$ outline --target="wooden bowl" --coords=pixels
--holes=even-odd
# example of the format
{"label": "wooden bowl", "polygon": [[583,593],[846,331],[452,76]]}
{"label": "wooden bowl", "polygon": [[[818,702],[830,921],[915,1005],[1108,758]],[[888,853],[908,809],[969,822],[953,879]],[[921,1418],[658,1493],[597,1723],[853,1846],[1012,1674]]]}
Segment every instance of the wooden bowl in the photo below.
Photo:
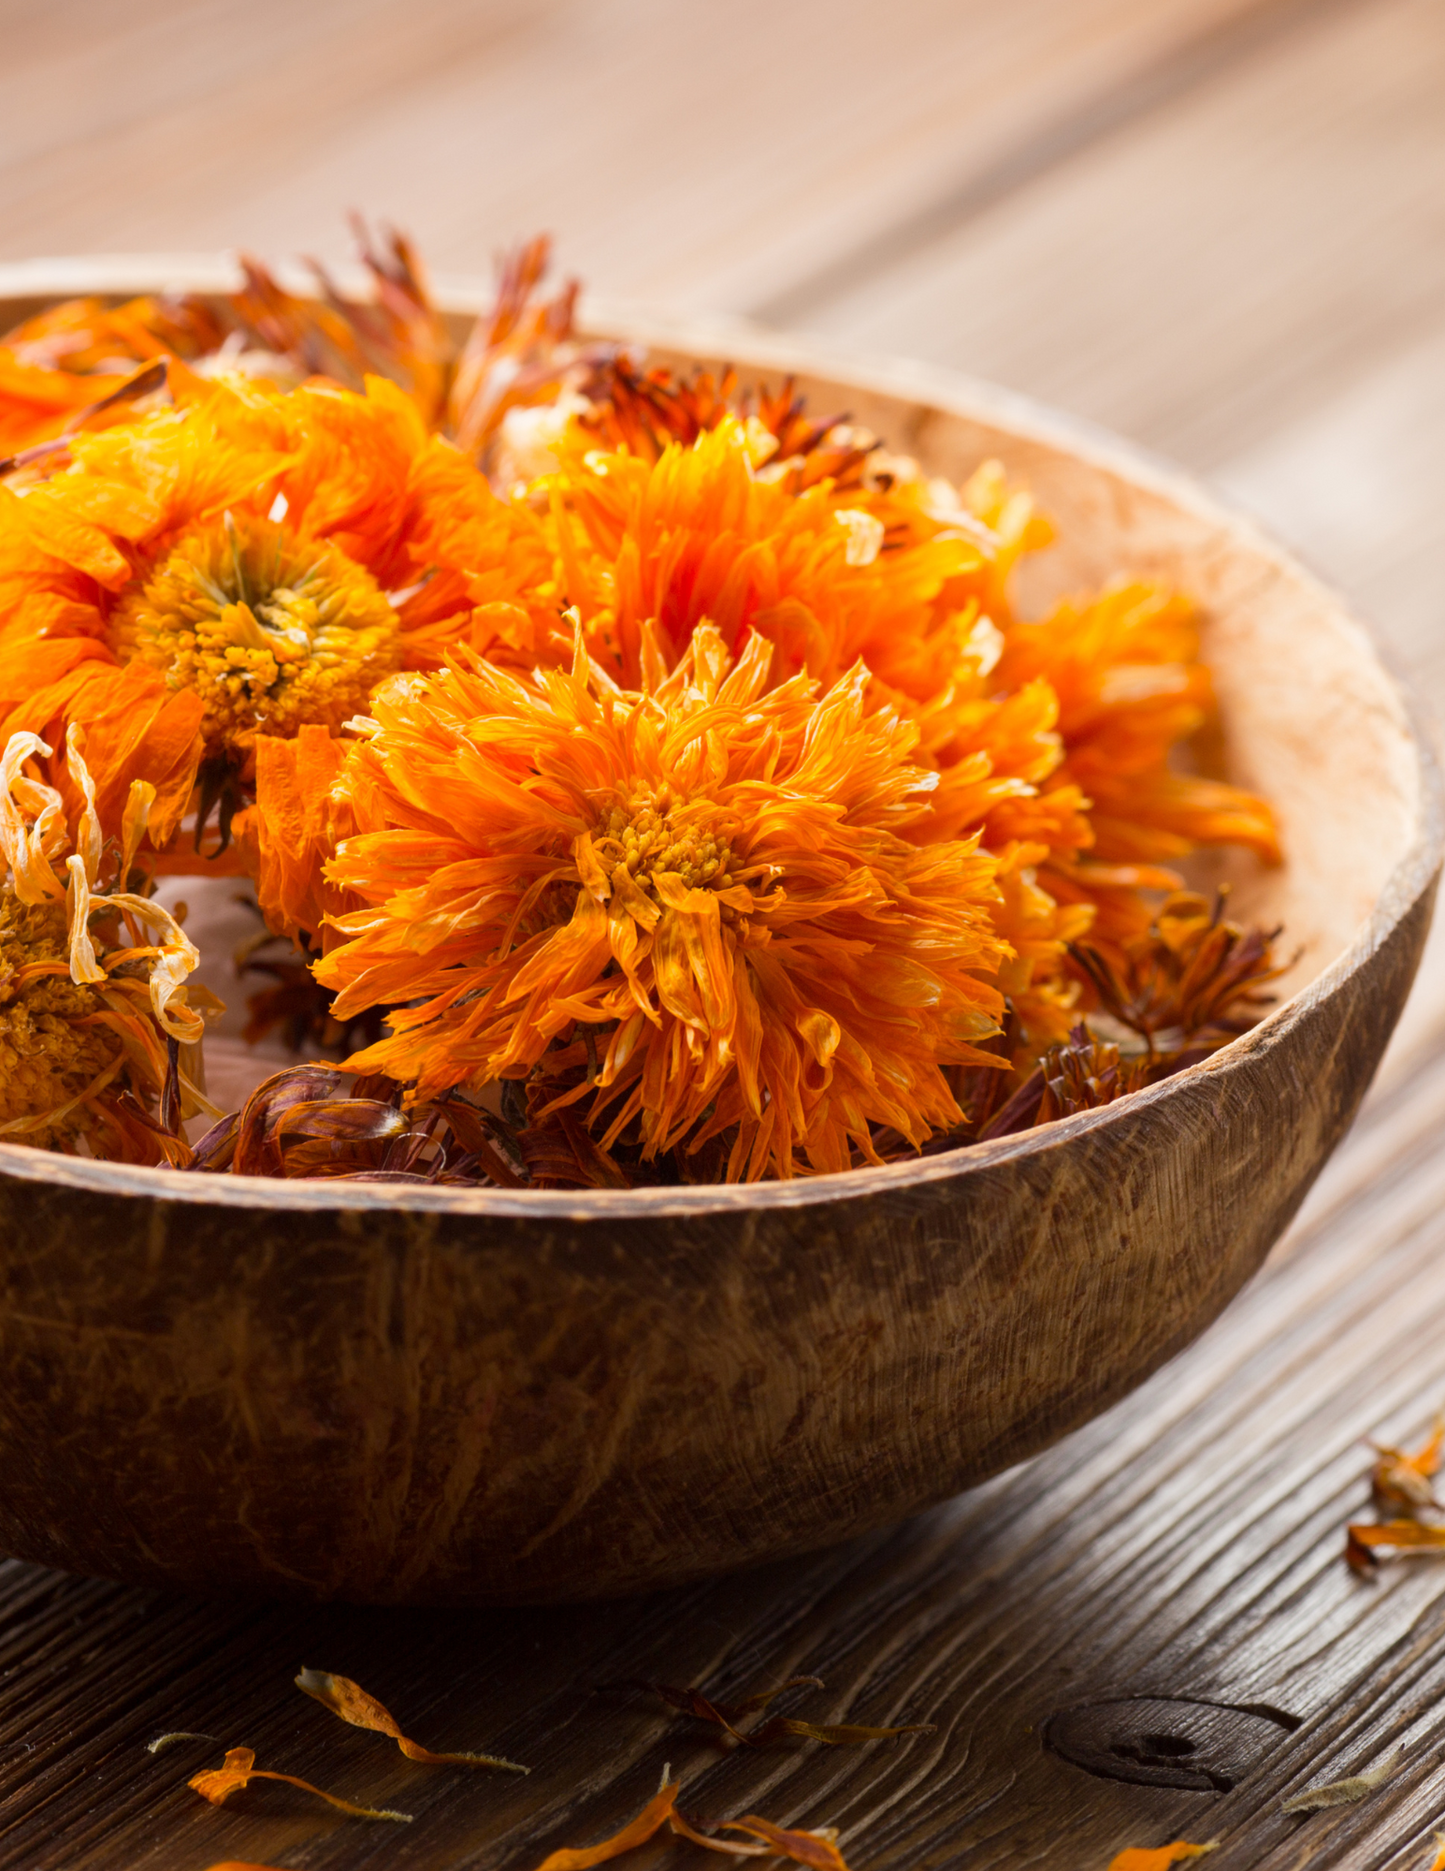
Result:
{"label": "wooden bowl", "polygon": [[[1181,583],[1203,601],[1230,775],[1274,801],[1288,859],[1280,871],[1236,866],[1238,912],[1283,923],[1302,956],[1270,1018],[1207,1062],[1109,1107],[1014,1137],[880,1170],[764,1187],[537,1194],[176,1176],[0,1148],[0,1548],[49,1566],[212,1592],[418,1603],[532,1602],[630,1592],[811,1548],[905,1517],[1041,1449],[1111,1404],[1202,1331],[1260,1264],[1356,1111],[1409,989],[1429,921],[1440,854],[1440,800],[1431,758],[1359,622],[1289,557],[1187,482],[1114,443],[976,383],[907,368],[857,371],[746,333],[658,328],[598,314],[593,327],[649,339],[676,358],[729,358],[749,373],[799,372],[815,409],[850,413],[951,479],[992,454],[1031,483],[1062,534],[1039,578],[1057,590],[1130,570]],[[63,293],[226,283],[221,264],[130,261],[0,268],[0,325]]]}

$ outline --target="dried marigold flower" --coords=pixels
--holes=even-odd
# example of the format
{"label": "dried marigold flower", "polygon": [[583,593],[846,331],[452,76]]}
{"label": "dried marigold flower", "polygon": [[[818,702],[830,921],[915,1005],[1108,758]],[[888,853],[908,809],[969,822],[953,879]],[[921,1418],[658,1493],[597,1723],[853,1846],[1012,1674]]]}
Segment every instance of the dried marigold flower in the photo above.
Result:
{"label": "dried marigold flower", "polygon": [[1394,1554],[1420,1553],[1445,1551],[1445,1525],[1423,1523],[1412,1518],[1378,1523],[1350,1523],[1346,1530],[1346,1561],[1361,1576],[1372,1576],[1381,1562],[1378,1556],[1381,1549]]}
{"label": "dried marigold flower", "polygon": [[1166,900],[1145,932],[1128,940],[1117,957],[1089,944],[1073,944],[1068,951],[1102,1011],[1141,1042],[1151,1064],[1166,1054],[1204,1056],[1255,1024],[1270,999],[1260,991],[1285,971],[1273,958],[1272,945],[1281,931],[1247,930],[1223,918],[1224,892],[1213,903],[1194,893],[1175,892]]}
{"label": "dried marigold flower", "polygon": [[788,1736],[816,1740],[832,1746],[850,1746],[912,1734],[934,1732],[933,1725],[869,1726],[854,1724],[818,1724],[791,1717],[774,1716],[762,1724],[744,1731],[737,1724],[766,1710],[778,1696],[800,1686],[825,1687],[818,1677],[802,1676],[789,1679],[771,1690],[750,1696],[735,1704],[722,1703],[695,1689],[638,1679],[603,1686],[612,1689],[640,1689],[658,1695],[668,1707],[718,1728],[735,1742],[747,1746],[764,1746]]}
{"label": "dried marigold flower", "polygon": [[146,1163],[189,1161],[179,1122],[199,1110],[213,1111],[192,1080],[208,999],[193,1007],[185,981],[200,956],[169,911],[127,887],[152,798],[151,788],[136,782],[117,835],[105,836],[79,728],[71,727],[67,749],[68,779],[85,803],[75,823],[58,788],[33,775],[53,750],[34,734],[13,734],[0,757],[0,848],[8,873],[0,887],[0,1136],[69,1152],[84,1144],[93,1154]]}
{"label": "dried marigold flower", "polygon": [[151,383],[162,382],[167,357],[196,358],[220,348],[227,334],[224,325],[204,300],[146,296],[109,308],[97,297],[67,300],[24,321],[0,338],[0,457],[11,457],[72,429],[87,412],[101,407],[138,374],[134,367],[160,363],[162,375]]}
{"label": "dried marigold flower", "polygon": [[643,1158],[733,1132],[726,1174],[733,1178],[848,1168],[856,1151],[875,1161],[869,1126],[888,1123],[916,1143],[961,1117],[941,1068],[992,1062],[977,1044],[995,1030],[1002,1002],[983,980],[1004,952],[987,925],[994,864],[969,841],[917,846],[901,835],[927,810],[932,779],[909,762],[916,733],[890,711],[868,714],[861,668],[822,697],[805,677],[769,689],[771,646],[754,636],[734,667],[712,627],[700,626],[675,674],[642,691],[620,691],[597,674],[580,642],[574,667],[525,685],[484,662],[455,662],[443,678],[398,680],[376,698],[374,732],[353,754],[347,783],[359,824],[378,826],[345,842],[327,874],[371,906],[337,920],[348,941],[316,965],[342,1016],[376,1002],[395,1006],[392,1036],[348,1062],[416,1085],[416,1097],[554,1070],[556,1053],[591,1035],[597,1071],[583,1061],[550,1103],[575,1108],[604,1151],[631,1134]]}
{"label": "dried marigold flower", "polygon": [[[677,1836],[705,1849],[735,1857],[779,1856],[819,1871],[849,1871],[837,1844],[836,1828],[814,1830],[786,1829],[753,1814],[709,1828],[679,1812],[676,1805],[681,1782],[664,1780],[664,1785],[637,1817],[608,1839],[592,1847],[563,1849],[549,1855],[535,1871],[586,1871],[649,1842],[666,1826]],[[722,1831],[742,1832],[751,1842],[745,1844],[716,1837]]]}
{"label": "dried marigold flower", "polygon": [[85,726],[103,803],[135,777],[156,785],[151,842],[165,847],[193,801],[198,811],[197,841],[214,811],[224,849],[237,813],[242,848],[260,884],[262,908],[288,933],[320,930],[326,912],[348,906],[325,895],[320,866],[347,827],[326,810],[332,742],[385,675],[438,660],[438,645],[467,636],[473,611],[535,585],[548,560],[532,521],[494,498],[483,476],[426,430],[411,402],[388,384],[373,382],[364,397],[317,384],[289,394],[201,385],[185,404],[69,443],[67,453],[13,491],[0,487],[0,725],[55,737],[72,719]]}
{"label": "dried marigold flower", "polygon": [[304,1780],[289,1774],[255,1768],[255,1752],[246,1746],[227,1750],[222,1768],[201,1771],[190,1778],[188,1786],[211,1804],[219,1807],[234,1793],[243,1789],[255,1780],[277,1781],[293,1786],[352,1816],[368,1820],[412,1823],[413,1815],[393,1810],[368,1808],[327,1792]]}

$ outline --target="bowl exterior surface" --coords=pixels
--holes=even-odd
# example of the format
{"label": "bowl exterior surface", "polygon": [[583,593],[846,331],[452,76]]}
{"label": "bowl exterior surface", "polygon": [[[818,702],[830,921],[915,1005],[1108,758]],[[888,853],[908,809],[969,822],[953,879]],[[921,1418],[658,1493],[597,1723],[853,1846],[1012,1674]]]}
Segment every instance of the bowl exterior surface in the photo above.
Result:
{"label": "bowl exterior surface", "polygon": [[52,1566],[199,1589],[401,1602],[531,1602],[636,1590],[812,1547],[900,1518],[1033,1453],[1113,1402],[1201,1331],[1258,1266],[1354,1113],[1409,987],[1430,914],[1427,888],[1372,957],[1267,1044],[1241,1044],[1213,1070],[1049,1132],[935,1159],[925,1180],[837,1179],[786,1204],[534,1218],[382,1203],[247,1207],[191,1193],[182,1201],[12,1175],[0,1180],[0,1548]]}
{"label": "bowl exterior surface", "polygon": [[[1160,1087],[1045,1129],[910,1164],[786,1186],[564,1195],[274,1183],[117,1169],[0,1144],[0,1549],[52,1566],[204,1591],[415,1603],[538,1602],[641,1590],[815,1547],[899,1519],[1028,1456],[1113,1403],[1202,1331],[1261,1263],[1355,1113],[1407,995],[1429,924],[1441,840],[1433,766],[1357,624],[1282,555],[1167,476],[988,391],[903,375],[831,377],[817,365],[816,406],[842,405],[953,475],[994,449],[1021,463],[1049,504],[1071,503],[1086,555],[1070,575],[1102,576],[1123,542],[1151,575],[1198,579],[1236,772],[1279,804],[1291,862],[1280,885],[1244,876],[1245,912],[1278,910],[1303,949],[1293,997],[1244,1039]],[[176,269],[115,262],[97,290],[178,282]],[[41,269],[0,269],[0,295],[55,296]],[[678,358],[743,350],[673,335]],[[1315,681],[1308,719],[1291,715],[1291,694]],[[758,367],[809,366],[776,348]]]}

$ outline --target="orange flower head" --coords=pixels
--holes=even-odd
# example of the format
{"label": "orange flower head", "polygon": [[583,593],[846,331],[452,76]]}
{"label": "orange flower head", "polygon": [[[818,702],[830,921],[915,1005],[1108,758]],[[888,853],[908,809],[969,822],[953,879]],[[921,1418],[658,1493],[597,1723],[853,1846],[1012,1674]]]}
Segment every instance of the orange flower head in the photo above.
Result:
{"label": "orange flower head", "polygon": [[261,907],[289,930],[324,897],[314,838],[267,847],[267,822],[286,818],[286,801],[267,794],[296,764],[259,757],[261,745],[319,733],[335,737],[383,679],[406,665],[436,665],[449,642],[489,639],[508,630],[529,645],[557,606],[544,602],[539,617],[517,606],[547,562],[534,521],[495,498],[481,473],[448,444],[429,436],[413,403],[395,386],[374,381],[363,396],[318,383],[289,393],[244,385],[191,385],[185,402],[95,434],[79,435],[0,495],[0,730],[61,738],[72,720],[87,729],[102,805],[118,805],[133,777],[157,787],[151,839],[163,848],[193,802],[203,827],[218,806],[222,846],[234,812],[256,804],[244,848],[266,872]]}
{"label": "orange flower head", "polygon": [[247,754],[259,733],[289,740],[306,724],[339,730],[346,719],[364,709],[373,687],[401,664],[401,631],[396,612],[371,573],[324,540],[289,533],[267,519],[227,514],[185,535],[145,580],[127,591],[108,619],[107,641],[122,663],[138,662],[162,673],[169,687],[192,690],[205,704],[201,730],[208,751]]}
{"label": "orange flower head", "polygon": [[[178,1134],[179,1117],[210,1109],[180,1065],[182,1055],[194,1066],[209,1000],[202,993],[193,1007],[185,982],[200,956],[170,913],[127,886],[153,797],[152,787],[134,784],[120,826],[103,827],[79,729],[71,728],[66,765],[85,806],[74,822],[58,790],[43,777],[52,749],[32,734],[14,734],[0,757],[0,850],[7,870],[0,888],[0,1137],[67,1151],[84,1141],[93,1152],[131,1161],[179,1160],[187,1154]],[[152,1107],[173,1097],[176,1105],[168,1128],[155,1122]]]}
{"label": "orange flower head", "polygon": [[712,625],[698,625],[676,670],[639,690],[620,690],[594,667],[580,638],[572,669],[523,681],[477,658],[458,658],[437,678],[398,677],[376,697],[372,736],[352,753],[345,783],[361,832],[343,844],[327,875],[368,906],[337,920],[348,940],[316,967],[342,1015],[371,1005],[391,1005],[393,1034],[349,1063],[414,1083],[419,1098],[508,1078],[528,1081],[540,1111],[576,1106],[603,1148],[636,1147],[643,1159],[723,1138],[729,1178],[847,1169],[857,1155],[876,1161],[869,1127],[885,1124],[916,1143],[960,1117],[942,1068],[955,1063],[997,1065],[977,1044],[995,1032],[1002,999],[985,981],[1007,952],[988,924],[995,864],[972,840],[918,845],[907,835],[928,809],[934,778],[911,762],[917,732],[890,708],[869,713],[861,665],[826,692],[804,675],[769,689],[774,649],[754,634],[734,663]]}
{"label": "orange flower head", "polygon": [[979,542],[936,524],[894,548],[861,490],[842,497],[827,479],[798,491],[757,468],[776,448],[772,433],[729,414],[689,444],[669,443],[655,459],[596,450],[587,431],[575,423],[560,445],[561,467],[543,482],[551,499],[559,589],[582,614],[591,655],[618,679],[632,685],[640,680],[644,624],[654,623],[657,643],[669,666],[683,654],[693,631],[706,620],[733,654],[753,630],[775,645],[774,681],[804,670],[828,687],[861,659],[885,684],[922,701],[948,681],[971,619],[938,604],[946,583],[979,566]]}

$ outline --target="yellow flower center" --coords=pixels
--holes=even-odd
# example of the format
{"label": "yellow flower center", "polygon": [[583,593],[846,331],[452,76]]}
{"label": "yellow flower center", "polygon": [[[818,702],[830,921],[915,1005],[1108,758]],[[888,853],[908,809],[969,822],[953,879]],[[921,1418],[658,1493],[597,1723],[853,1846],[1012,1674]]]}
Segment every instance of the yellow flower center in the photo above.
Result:
{"label": "yellow flower center", "polygon": [[211,750],[247,751],[258,733],[290,738],[307,723],[338,729],[348,717],[365,709],[375,685],[400,666],[400,631],[395,612],[373,577],[333,545],[289,533],[274,523],[227,515],[223,521],[184,538],[148,578],[125,595],[110,620],[110,643],[122,660],[139,660],[164,673],[171,689],[193,688],[207,705],[202,731]]}
{"label": "yellow flower center", "polygon": [[[69,951],[65,905],[58,903],[23,906],[8,887],[0,891],[0,1123],[60,1108],[95,1079],[122,1049],[118,1035],[105,1025],[85,1023],[104,1006],[96,990],[71,982],[68,972],[29,974],[27,964],[67,961]],[[50,1127],[24,1133],[19,1141],[49,1148],[86,1128],[90,1115],[82,1105]]]}
{"label": "yellow flower center", "polygon": [[599,828],[597,851],[610,878],[617,869],[625,869],[642,889],[650,892],[655,872],[675,873],[690,887],[730,888],[734,881],[731,871],[733,853],[731,845],[703,822],[693,822],[693,814],[684,807],[676,819],[667,798],[647,795],[627,807],[613,806]]}

